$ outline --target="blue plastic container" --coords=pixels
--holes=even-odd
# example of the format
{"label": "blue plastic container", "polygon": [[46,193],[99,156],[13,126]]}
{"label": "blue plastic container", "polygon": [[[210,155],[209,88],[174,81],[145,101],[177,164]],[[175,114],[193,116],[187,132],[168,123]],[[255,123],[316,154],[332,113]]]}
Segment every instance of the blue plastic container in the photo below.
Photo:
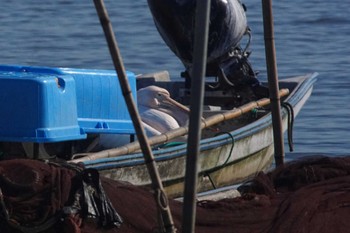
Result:
{"label": "blue plastic container", "polygon": [[[79,69],[62,68],[61,70],[63,74],[68,74],[74,78],[76,83],[77,97],[78,119],[79,124],[86,133],[106,133],[129,134],[134,134],[135,132],[124,98],[122,94],[119,82],[115,71],[105,70]],[[127,75],[134,100],[136,101],[136,78],[134,74],[127,71]]]}
{"label": "blue plastic container", "polygon": [[[134,130],[116,75],[115,71],[57,68],[22,66],[10,66],[2,65],[0,69],[0,141],[53,142],[86,138],[86,133],[110,133],[133,134]],[[134,73],[127,73],[132,91],[136,101],[136,79]]]}

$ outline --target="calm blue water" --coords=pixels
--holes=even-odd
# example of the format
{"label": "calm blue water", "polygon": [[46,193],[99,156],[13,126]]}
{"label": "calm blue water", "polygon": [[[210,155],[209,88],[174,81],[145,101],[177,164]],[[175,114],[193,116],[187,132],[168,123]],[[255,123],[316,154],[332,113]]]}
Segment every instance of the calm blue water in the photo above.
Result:
{"label": "calm blue water", "polygon": [[[312,96],[296,120],[294,131],[295,152],[291,156],[300,156],[306,153],[347,154],[350,149],[350,93],[350,10],[348,2],[339,0],[329,1],[304,0],[280,1],[274,0],[273,5],[275,28],[275,37],[278,68],[280,78],[312,72],[318,72],[319,76]],[[40,0],[2,1],[0,15],[0,63],[64,67],[113,69],[106,42],[94,8],[93,1],[71,0],[49,0],[44,3]],[[170,51],[163,42],[154,26],[146,1],[114,0],[105,1],[115,31],[126,69],[138,73],[144,73],[167,69],[175,79],[183,69],[180,62]],[[248,21],[253,33],[251,61],[255,69],[260,71],[260,77],[263,81],[266,76],[261,5],[261,1],[243,0],[248,9],[247,13]]]}

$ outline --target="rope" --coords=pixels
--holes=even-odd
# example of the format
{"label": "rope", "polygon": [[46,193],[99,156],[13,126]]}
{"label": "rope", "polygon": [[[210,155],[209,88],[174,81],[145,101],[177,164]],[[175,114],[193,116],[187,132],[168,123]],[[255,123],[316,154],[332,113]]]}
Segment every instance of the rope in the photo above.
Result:
{"label": "rope", "polygon": [[291,153],[294,149],[293,140],[293,134],[294,116],[294,112],[293,108],[291,104],[287,102],[285,102],[281,104],[287,111],[288,117],[288,139],[289,149]]}
{"label": "rope", "polygon": [[231,137],[232,141],[231,148],[228,156],[223,164],[219,166],[215,167],[204,172],[204,176],[206,176],[208,177],[211,184],[214,190],[215,188],[216,190],[216,186],[213,181],[210,175],[210,173],[218,170],[225,166],[227,166],[226,165],[230,159],[232,155],[232,153],[234,146],[235,140],[233,136],[230,132],[221,132],[215,135],[216,136],[226,134],[227,134]]}

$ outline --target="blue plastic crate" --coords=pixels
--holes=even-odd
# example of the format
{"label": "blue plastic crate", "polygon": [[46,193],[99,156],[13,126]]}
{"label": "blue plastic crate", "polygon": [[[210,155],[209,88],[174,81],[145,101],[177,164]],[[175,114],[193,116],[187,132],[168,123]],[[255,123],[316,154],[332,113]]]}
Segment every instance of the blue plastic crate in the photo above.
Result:
{"label": "blue plastic crate", "polygon": [[[61,68],[62,73],[71,75],[75,79],[77,94],[78,120],[79,124],[86,133],[107,133],[130,134],[134,134],[135,132],[124,98],[122,94],[119,82],[115,71],[105,70],[80,69]],[[134,100],[136,101],[136,78],[134,74],[130,72],[126,72]]]}
{"label": "blue plastic crate", "polygon": [[[20,66],[12,66],[2,65],[0,69],[0,141],[57,142],[55,141],[73,140],[86,138],[86,133],[110,133],[133,134],[134,130],[116,75],[115,71],[59,68]],[[133,73],[127,72],[133,94],[136,101],[136,79]]]}

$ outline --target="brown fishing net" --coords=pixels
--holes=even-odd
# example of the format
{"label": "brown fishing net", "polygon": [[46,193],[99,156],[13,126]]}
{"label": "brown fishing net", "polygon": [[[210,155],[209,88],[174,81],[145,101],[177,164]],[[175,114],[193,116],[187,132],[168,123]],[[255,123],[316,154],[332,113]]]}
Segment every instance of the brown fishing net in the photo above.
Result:
{"label": "brown fishing net", "polygon": [[[58,213],[63,207],[65,202],[68,200],[72,177],[75,175],[75,171],[70,169],[66,169],[36,161],[22,159],[20,160],[14,160],[2,161],[0,164],[0,186],[2,193],[0,212],[2,217],[2,222],[1,232],[22,232],[29,231],[38,226],[45,230],[51,227],[59,218]],[[7,225],[6,218],[9,223]]]}
{"label": "brown fishing net", "polygon": [[[289,233],[350,232],[350,172],[350,158],[346,157],[331,158],[327,157],[314,157],[292,162],[267,174],[261,173],[252,181],[241,186],[242,196],[238,198],[199,202],[197,206],[196,232],[207,233],[233,232],[244,233],[255,233],[284,232]],[[3,194],[3,200],[9,216],[18,224],[26,225],[41,224],[56,215],[69,199],[71,184],[71,178],[75,176],[75,171],[37,161],[27,160],[0,161],[0,183]],[[153,195],[148,190],[101,177],[104,190],[113,205],[124,221],[119,228],[102,228],[95,223],[75,215],[42,232],[77,232],[88,233],[111,232],[154,232],[157,228],[157,211]],[[182,202],[170,200],[170,207],[176,227],[181,233],[182,207]],[[0,232],[21,232],[7,226],[7,221],[1,221]],[[2,210],[1,217],[5,218]]]}
{"label": "brown fishing net", "polygon": [[14,159],[0,162],[0,189],[1,193],[0,198],[0,232],[15,232],[32,233],[41,232],[80,233],[82,228],[85,223],[101,230],[118,228],[122,220],[115,210],[112,204],[104,191],[97,171],[93,169],[82,169],[82,167],[70,165],[64,162],[47,162],[24,159]]}
{"label": "brown fishing net", "polygon": [[[228,199],[217,202],[210,202],[198,203],[204,210],[198,209],[204,212],[210,210],[211,217],[204,213],[206,220],[200,215],[198,215],[197,232],[211,232],[207,226],[211,225],[213,232],[256,232],[311,233],[329,233],[350,232],[350,221],[348,221],[350,214],[350,158],[311,157],[289,163],[267,174],[260,173],[254,180],[238,188],[242,193],[242,197],[233,199]],[[231,224],[231,228],[227,227]]]}

